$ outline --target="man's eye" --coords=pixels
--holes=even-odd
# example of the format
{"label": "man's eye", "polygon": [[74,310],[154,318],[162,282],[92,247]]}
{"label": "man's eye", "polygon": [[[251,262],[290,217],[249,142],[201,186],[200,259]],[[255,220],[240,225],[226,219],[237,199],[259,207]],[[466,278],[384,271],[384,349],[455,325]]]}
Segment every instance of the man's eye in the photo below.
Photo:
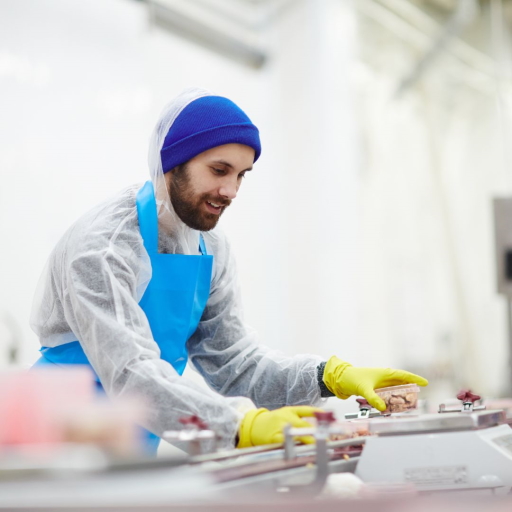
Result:
{"label": "man's eye", "polygon": [[240,178],[244,178],[246,176],[246,172],[244,172],[246,171],[242,172],[237,176]]}
{"label": "man's eye", "polygon": [[213,168],[213,172],[218,175],[222,175],[225,174],[225,171],[222,169]]}

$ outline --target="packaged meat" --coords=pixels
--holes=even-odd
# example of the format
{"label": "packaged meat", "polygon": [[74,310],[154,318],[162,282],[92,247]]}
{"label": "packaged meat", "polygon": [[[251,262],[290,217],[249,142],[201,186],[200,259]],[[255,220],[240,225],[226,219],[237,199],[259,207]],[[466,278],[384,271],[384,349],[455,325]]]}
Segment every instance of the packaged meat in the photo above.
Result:
{"label": "packaged meat", "polygon": [[401,385],[377,389],[375,391],[379,397],[385,401],[386,405],[386,409],[383,413],[390,413],[405,412],[417,409],[418,399],[418,395],[420,388],[415,384],[409,384],[405,385]]}

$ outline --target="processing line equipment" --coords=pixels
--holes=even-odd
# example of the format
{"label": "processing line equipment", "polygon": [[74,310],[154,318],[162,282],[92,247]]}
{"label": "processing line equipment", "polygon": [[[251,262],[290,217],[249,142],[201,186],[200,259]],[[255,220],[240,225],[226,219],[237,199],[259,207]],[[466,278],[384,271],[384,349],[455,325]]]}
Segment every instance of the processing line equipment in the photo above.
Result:
{"label": "processing line equipment", "polygon": [[[336,421],[332,412],[324,412],[316,414],[316,424],[308,428],[285,427],[285,446],[270,446],[205,455],[194,455],[189,460],[189,464],[202,466],[221,487],[240,490],[261,488],[268,492],[283,492],[315,495],[321,492],[331,474],[352,472],[366,484],[412,484],[418,492],[433,492],[473,490],[487,490],[496,493],[508,493],[512,487],[512,431],[504,410],[486,410],[485,406],[477,405],[480,396],[465,390],[457,395],[461,403],[460,407],[450,409],[441,403],[438,413],[424,414],[413,411],[382,414],[372,409],[365,400],[359,399],[359,411],[346,415],[344,421]],[[299,446],[294,443],[295,436],[315,436],[316,444]],[[204,435],[199,428],[196,435]]]}
{"label": "processing line equipment", "polygon": [[[283,503],[297,500],[305,502],[325,496],[343,496],[343,489],[358,481],[359,490],[405,488],[413,491],[415,495],[474,490],[485,491],[489,494],[506,494],[512,487],[512,430],[504,410],[488,410],[477,404],[479,396],[466,391],[458,395],[462,405],[452,410],[442,404],[436,414],[423,414],[416,411],[379,413],[359,398],[359,410],[338,421],[332,412],[319,412],[309,428],[285,427],[283,444],[205,453],[205,449],[212,451],[216,435],[196,418],[183,419],[183,430],[165,433],[163,437],[172,442],[188,445],[188,455],[157,459],[111,460],[94,450],[89,453],[85,446],[63,447],[62,457],[53,456],[51,461],[35,464],[5,455],[0,458],[0,507],[27,507],[34,511],[38,507],[83,505],[98,506],[104,503],[154,505],[185,503],[231,503],[235,500],[257,502],[261,500]],[[298,445],[294,441],[297,436],[314,436],[316,444]]]}

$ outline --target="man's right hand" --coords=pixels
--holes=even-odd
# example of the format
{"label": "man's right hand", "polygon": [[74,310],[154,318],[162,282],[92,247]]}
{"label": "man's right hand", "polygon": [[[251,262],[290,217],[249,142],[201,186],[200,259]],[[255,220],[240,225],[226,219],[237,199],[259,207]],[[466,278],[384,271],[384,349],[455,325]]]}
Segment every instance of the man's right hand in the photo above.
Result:
{"label": "man's right hand", "polygon": [[[286,406],[272,411],[262,408],[248,411],[242,420],[239,432],[239,440],[237,448],[244,448],[253,446],[277,443],[284,443],[283,428],[290,423],[293,427],[304,428],[311,427],[311,423],[303,419],[305,417],[313,417],[315,412],[321,411],[321,409],[308,406]],[[296,438],[301,442],[307,444],[314,444],[314,439],[310,436]]]}

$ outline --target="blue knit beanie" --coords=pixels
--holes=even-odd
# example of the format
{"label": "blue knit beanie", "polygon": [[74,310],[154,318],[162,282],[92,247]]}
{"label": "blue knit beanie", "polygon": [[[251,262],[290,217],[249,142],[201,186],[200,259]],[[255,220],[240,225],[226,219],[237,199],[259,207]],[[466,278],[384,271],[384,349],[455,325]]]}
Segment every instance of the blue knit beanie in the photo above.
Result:
{"label": "blue knit beanie", "polygon": [[258,159],[261,152],[261,148],[258,129],[252,123],[246,114],[234,103],[227,98],[216,96],[205,96],[192,101],[182,110],[173,123],[164,141],[160,154],[164,173],[171,171],[176,166],[184,163],[206,150],[225,144],[236,143],[247,145],[255,150],[254,162]]}

